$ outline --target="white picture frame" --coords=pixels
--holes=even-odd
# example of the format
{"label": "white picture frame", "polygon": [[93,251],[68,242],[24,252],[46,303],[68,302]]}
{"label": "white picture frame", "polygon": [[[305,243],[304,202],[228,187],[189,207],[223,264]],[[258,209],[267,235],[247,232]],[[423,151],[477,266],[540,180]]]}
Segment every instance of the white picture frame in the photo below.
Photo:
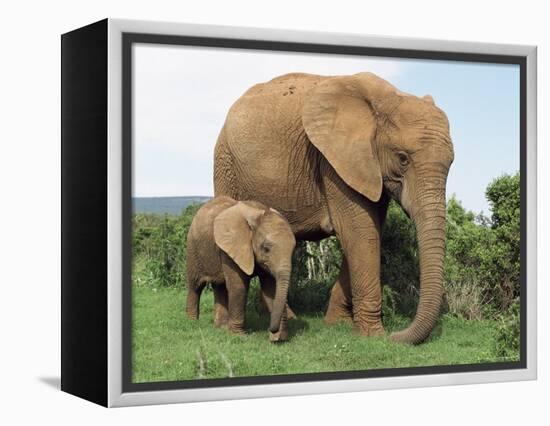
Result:
{"label": "white picture frame", "polygon": [[[106,121],[104,146],[105,156],[105,225],[96,231],[104,235],[106,244],[104,262],[106,282],[99,284],[105,286],[105,298],[69,292],[76,280],[68,264],[82,261],[68,255],[63,258],[65,273],[62,291],[66,308],[63,324],[77,317],[74,312],[85,297],[89,303],[105,304],[106,330],[97,331],[97,340],[91,339],[86,343],[95,345],[93,357],[106,357],[104,364],[95,371],[94,363],[73,359],[87,349],[86,344],[74,336],[95,326],[74,322],[64,330],[63,340],[72,350],[63,350],[66,368],[62,371],[62,389],[110,407],[311,394],[512,381],[537,379],[536,311],[537,305],[537,279],[536,154],[536,80],[536,47],[528,46],[446,41],[360,35],[309,32],[108,19],[65,35],[67,68],[80,57],[70,53],[80,41],[75,41],[79,32],[92,31],[83,38],[89,43],[95,41],[106,60],[104,80],[98,87],[104,87]],[[131,162],[126,149],[124,126],[131,112],[124,100],[124,91],[133,90],[127,77],[132,67],[128,57],[131,44],[145,40],[161,44],[167,40],[190,39],[231,40],[232,45],[261,43],[264,47],[268,45],[303,47],[319,46],[365,48],[381,53],[396,52],[416,58],[459,58],[506,57],[515,58],[522,68],[524,83],[522,97],[522,131],[524,159],[521,165],[521,173],[525,180],[524,229],[525,249],[522,317],[525,343],[521,367],[480,371],[457,370],[450,373],[430,373],[429,369],[420,373],[362,378],[331,378],[326,380],[302,381],[285,380],[280,383],[265,383],[178,388],[177,384],[163,389],[128,387],[125,383],[128,358],[123,349],[125,340],[124,325],[128,318],[123,309],[125,273],[124,263],[128,256],[124,243],[124,228],[130,222],[124,211],[130,201],[126,198],[124,170]],[[71,105],[71,94],[81,82],[66,71],[63,83],[66,89],[65,105]],[[80,369],[87,369],[95,390],[82,389],[75,378]],[[68,215],[79,201],[64,189],[63,197]],[[76,237],[76,228],[63,225],[64,243]],[[74,142],[72,133],[66,131],[64,143]],[[66,179],[71,178],[78,170],[66,171]],[[64,121],[70,113],[67,109],[64,113]],[[65,161],[72,157],[69,149]],[[80,344],[82,349],[73,349]]]}

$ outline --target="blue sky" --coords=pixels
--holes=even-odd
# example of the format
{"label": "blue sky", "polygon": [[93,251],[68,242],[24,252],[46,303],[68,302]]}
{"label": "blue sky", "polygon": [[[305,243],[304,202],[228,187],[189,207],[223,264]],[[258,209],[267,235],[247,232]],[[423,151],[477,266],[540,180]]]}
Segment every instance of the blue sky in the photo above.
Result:
{"label": "blue sky", "polygon": [[213,195],[212,174],[213,148],[229,107],[250,86],[288,72],[306,72],[327,75],[341,75],[370,71],[386,79],[402,91],[421,96],[430,94],[449,119],[455,152],[455,159],[448,178],[447,195],[455,194],[465,207],[476,212],[489,210],[484,194],[487,183],[504,173],[513,173],[519,169],[519,66],[445,61],[411,60],[237,50],[175,46],[137,45],[134,49],[134,88],[133,193],[135,197],[156,196]]}

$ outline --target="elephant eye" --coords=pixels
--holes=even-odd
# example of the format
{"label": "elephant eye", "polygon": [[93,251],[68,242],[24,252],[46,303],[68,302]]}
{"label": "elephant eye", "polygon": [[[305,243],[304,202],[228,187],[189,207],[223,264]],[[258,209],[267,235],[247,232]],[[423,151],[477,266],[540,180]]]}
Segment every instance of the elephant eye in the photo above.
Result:
{"label": "elephant eye", "polygon": [[269,253],[269,252],[271,249],[271,244],[267,243],[269,242],[265,242],[261,244],[261,250],[265,253]]}
{"label": "elephant eye", "polygon": [[409,159],[408,155],[404,152],[400,152],[397,154],[401,166],[405,167],[409,165]]}

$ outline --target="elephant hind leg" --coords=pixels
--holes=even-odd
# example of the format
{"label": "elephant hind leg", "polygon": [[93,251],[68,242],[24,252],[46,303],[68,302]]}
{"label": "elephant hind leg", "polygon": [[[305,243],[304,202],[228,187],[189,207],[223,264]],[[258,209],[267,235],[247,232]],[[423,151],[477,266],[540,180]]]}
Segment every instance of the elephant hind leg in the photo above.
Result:
{"label": "elephant hind leg", "polygon": [[199,282],[193,285],[189,285],[188,288],[186,306],[186,312],[189,318],[196,320],[199,318],[200,310],[200,298],[203,290],[205,286],[205,283]]}
{"label": "elephant hind leg", "polygon": [[332,289],[328,306],[324,321],[327,324],[334,324],[342,321],[351,323],[353,321],[352,300],[349,271],[347,262],[344,256],[342,262],[339,276]]}

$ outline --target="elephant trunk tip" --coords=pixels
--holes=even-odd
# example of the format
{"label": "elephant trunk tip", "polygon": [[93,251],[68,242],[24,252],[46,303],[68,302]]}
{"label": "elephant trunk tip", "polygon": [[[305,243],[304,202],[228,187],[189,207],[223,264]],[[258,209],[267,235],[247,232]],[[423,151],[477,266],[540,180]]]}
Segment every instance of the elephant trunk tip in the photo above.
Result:
{"label": "elephant trunk tip", "polygon": [[403,331],[393,332],[390,336],[390,340],[394,341],[394,342],[412,345],[416,345],[417,344],[422,343],[423,340],[419,340],[412,336],[404,330]]}
{"label": "elephant trunk tip", "polygon": [[437,320],[437,316],[426,319],[426,322],[415,320],[413,322],[409,327],[403,330],[394,332],[390,335],[390,340],[400,343],[415,345],[425,342],[430,336],[435,326]]}

